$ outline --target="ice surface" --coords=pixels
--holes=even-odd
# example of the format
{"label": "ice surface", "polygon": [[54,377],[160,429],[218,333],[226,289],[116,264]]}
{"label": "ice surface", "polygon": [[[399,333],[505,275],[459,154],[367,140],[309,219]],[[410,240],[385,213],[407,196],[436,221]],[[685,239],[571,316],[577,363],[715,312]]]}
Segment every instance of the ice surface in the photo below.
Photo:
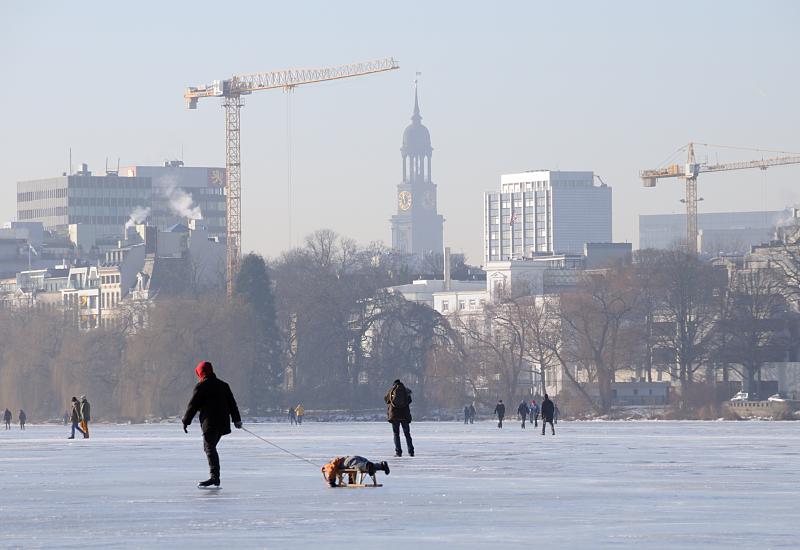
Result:
{"label": "ice surface", "polygon": [[800,422],[559,422],[555,438],[510,422],[502,431],[489,421],[467,426],[459,423],[412,423],[417,457],[394,459],[390,425],[382,423],[247,424],[250,430],[320,465],[335,455],[358,454],[391,463],[391,476],[379,475],[383,489],[338,490],[326,488],[319,470],[238,430],[221,442],[222,491],[199,491],[194,484],[208,475],[198,425],[185,435],[178,424],[118,426],[92,425],[92,439],[68,441],[65,426],[29,425],[27,432],[0,430],[0,547],[155,548],[366,548],[585,548],[612,547],[771,548],[800,546]]}

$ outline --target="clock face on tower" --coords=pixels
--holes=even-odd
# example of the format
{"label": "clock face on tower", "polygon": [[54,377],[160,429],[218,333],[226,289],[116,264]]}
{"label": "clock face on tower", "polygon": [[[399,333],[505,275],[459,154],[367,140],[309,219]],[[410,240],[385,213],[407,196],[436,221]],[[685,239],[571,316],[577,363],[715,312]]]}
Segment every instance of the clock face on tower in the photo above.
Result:
{"label": "clock face on tower", "polygon": [[398,195],[398,202],[400,210],[406,211],[410,209],[412,205],[412,193],[409,191],[401,191]]}

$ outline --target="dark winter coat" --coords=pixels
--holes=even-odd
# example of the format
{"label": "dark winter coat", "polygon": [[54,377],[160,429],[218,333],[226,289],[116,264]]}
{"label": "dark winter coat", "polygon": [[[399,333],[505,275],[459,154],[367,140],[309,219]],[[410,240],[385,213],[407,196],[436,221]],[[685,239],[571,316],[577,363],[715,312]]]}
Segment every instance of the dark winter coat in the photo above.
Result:
{"label": "dark winter coat", "polygon": [[541,415],[544,421],[552,421],[554,414],[554,404],[548,397],[542,402],[541,409]]}
{"label": "dark winter coat", "polygon": [[[389,422],[412,422],[412,417],[410,411],[410,404],[412,401],[412,392],[401,383],[395,383],[392,387],[386,394],[384,399],[387,406],[387,416]],[[401,388],[407,392],[407,405],[399,407],[391,404],[391,397],[392,393],[397,388]]]}
{"label": "dark winter coat", "polygon": [[87,422],[91,421],[91,411],[90,413],[91,408],[90,404],[84,397],[80,402],[80,409],[81,417],[83,421]]}
{"label": "dark winter coat", "polygon": [[6,422],[10,422],[12,419],[12,414],[10,410],[6,409],[4,412],[4,419]]}
{"label": "dark winter coat", "polygon": [[530,410],[528,406],[525,402],[521,402],[519,406],[518,407],[518,413],[520,416],[527,417],[528,414]]}
{"label": "dark winter coat", "polygon": [[80,413],[81,408],[79,402],[72,402],[71,418],[71,422],[76,423],[81,422],[81,411]]}
{"label": "dark winter coat", "polygon": [[501,403],[498,403],[495,408],[494,412],[498,417],[499,418],[503,418],[505,415],[505,405]]}
{"label": "dark winter coat", "polygon": [[229,385],[216,377],[213,373],[208,373],[205,378],[196,385],[192,396],[183,419],[183,425],[190,425],[195,415],[199,410],[202,429],[204,434],[210,431],[223,435],[231,433],[231,418],[235,424],[241,422],[241,418],[239,410]]}
{"label": "dark winter coat", "polygon": [[27,417],[25,412],[24,411],[20,411],[18,418],[21,423],[25,423],[27,421]]}

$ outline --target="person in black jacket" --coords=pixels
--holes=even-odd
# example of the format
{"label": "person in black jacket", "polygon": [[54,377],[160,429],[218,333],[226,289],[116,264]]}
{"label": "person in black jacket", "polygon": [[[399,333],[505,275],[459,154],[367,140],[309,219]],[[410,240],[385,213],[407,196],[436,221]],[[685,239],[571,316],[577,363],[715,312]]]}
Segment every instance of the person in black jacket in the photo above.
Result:
{"label": "person in black jacket", "polygon": [[553,426],[554,410],[554,404],[549,398],[547,394],[544,394],[544,399],[541,405],[542,427],[542,435],[545,435],[545,429],[547,424],[549,423],[552,431],[552,435],[555,435],[554,424]]}
{"label": "person in black jacket", "polygon": [[20,429],[24,431],[25,429],[25,425],[27,420],[27,416],[24,410],[20,409],[18,416],[18,418],[20,425]]}
{"label": "person in black jacket", "polygon": [[412,401],[411,390],[407,389],[399,379],[394,381],[392,388],[387,393],[384,399],[387,406],[387,414],[388,420],[392,425],[396,457],[402,457],[402,449],[399,433],[401,425],[405,437],[407,449],[409,456],[414,457],[414,448],[410,431],[410,423],[412,419],[410,411],[410,404]]}
{"label": "person in black jacket", "polygon": [[210,472],[210,479],[199,483],[198,487],[220,486],[220,463],[216,447],[222,436],[226,435],[231,433],[230,423],[231,419],[238,430],[242,428],[241,416],[229,385],[216,377],[211,362],[203,361],[198,364],[195,371],[200,381],[195,387],[192,397],[182,420],[184,432],[188,433],[187,427],[191,424],[195,415],[199,410],[204,442],[204,449],[208,460]]}
{"label": "person in black jacket", "polygon": [[524,430],[528,414],[530,410],[528,406],[526,401],[523,399],[518,407],[518,414],[522,422],[521,426]]}
{"label": "person in black jacket", "polygon": [[498,416],[498,428],[502,428],[502,424],[505,414],[505,406],[502,400],[499,400],[493,412]]}

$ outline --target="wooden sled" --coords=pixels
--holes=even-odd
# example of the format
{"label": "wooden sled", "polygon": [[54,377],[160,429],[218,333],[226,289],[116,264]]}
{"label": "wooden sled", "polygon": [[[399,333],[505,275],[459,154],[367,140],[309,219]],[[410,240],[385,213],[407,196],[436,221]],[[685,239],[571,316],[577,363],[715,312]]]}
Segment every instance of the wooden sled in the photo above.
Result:
{"label": "wooden sled", "polygon": [[[337,472],[338,482],[337,488],[373,488],[382,487],[382,484],[378,484],[375,476],[370,476],[366,473],[355,469],[347,468]],[[344,476],[347,475],[348,481],[353,480],[353,483],[344,483]],[[371,477],[372,483],[365,483],[366,477]]]}

